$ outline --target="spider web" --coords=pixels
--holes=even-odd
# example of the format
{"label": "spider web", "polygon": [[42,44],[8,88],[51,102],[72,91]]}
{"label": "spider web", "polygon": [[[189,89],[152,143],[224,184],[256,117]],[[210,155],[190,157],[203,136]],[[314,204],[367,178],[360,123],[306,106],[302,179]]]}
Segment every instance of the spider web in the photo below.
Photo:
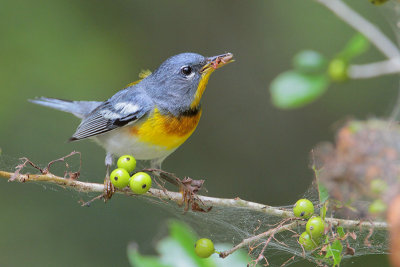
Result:
{"label": "spider web", "polygon": [[[227,243],[233,246],[239,244],[242,240],[263,232],[275,227],[282,221],[281,217],[276,216],[239,207],[214,207],[208,212],[195,212],[191,210],[184,212],[182,207],[171,201],[163,201],[155,198],[141,197],[159,208],[169,211],[172,215],[189,224],[200,237],[206,237],[211,239],[216,243]],[[294,231],[287,231],[275,234],[274,239],[271,239],[263,253],[270,266],[288,266],[304,259],[321,265],[321,259],[317,257],[315,253],[311,252],[304,252],[298,241],[298,236],[306,229],[302,224],[292,229]],[[341,243],[345,246],[350,247],[354,249],[354,255],[344,255],[343,260],[345,261],[353,257],[374,254],[388,254],[388,235],[386,231],[378,229],[372,229],[364,227],[357,227],[346,231],[356,233],[355,239],[349,237]],[[396,36],[398,42],[400,42],[400,4],[396,1],[390,1],[382,10],[389,23],[392,27]],[[15,170],[17,159],[1,155],[0,158],[0,166],[2,170],[11,171]],[[253,258],[257,258],[262,251],[262,243],[268,239],[261,239],[251,244],[250,247],[245,247]],[[315,204],[319,203],[318,192],[313,184],[303,197],[309,199]],[[398,102],[393,110],[392,119],[398,120],[400,116],[400,92]],[[327,217],[338,216],[331,211],[327,213]],[[292,209],[291,205],[286,206],[276,207],[282,209]],[[365,217],[361,216],[352,218],[364,221]],[[79,165],[72,165],[73,169]],[[316,212],[318,215],[319,211],[317,208]],[[265,261],[260,263],[265,264]]]}
{"label": "spider web", "polygon": [[[238,207],[213,207],[211,211],[206,213],[189,211],[185,213],[182,212],[182,208],[173,202],[165,202],[152,199],[147,199],[153,203],[156,204],[169,211],[181,220],[189,224],[200,237],[206,237],[211,239],[216,243],[227,243],[233,246],[238,244],[244,239],[248,238],[276,227],[283,220],[282,217],[262,213]],[[321,265],[321,259],[311,252],[304,252],[298,241],[299,235],[306,230],[304,225],[299,225],[291,230],[273,235],[275,238],[270,240],[263,254],[267,260],[270,266],[280,266],[286,262],[285,266],[288,266],[299,261],[307,260]],[[356,233],[357,239],[348,238],[344,243],[344,248],[347,241],[349,246],[355,250],[355,255],[343,255],[343,261],[352,257],[373,254],[386,254],[388,250],[387,237],[387,232],[382,230],[373,229],[371,233],[370,228],[357,227],[348,231]],[[254,242],[249,246],[245,248],[253,259],[259,257],[264,243],[268,240],[265,238]],[[303,197],[310,200],[314,203],[318,203],[318,195],[313,186]],[[286,206],[276,207],[282,209],[292,209],[292,205]],[[265,261],[260,261],[260,264],[265,264]],[[318,214],[319,210],[314,211]]]}
{"label": "spider web", "polygon": [[[186,222],[196,233],[200,237],[210,238],[216,244],[220,243],[229,244],[232,246],[239,244],[242,240],[264,232],[276,227],[284,219],[281,217],[247,209],[243,207],[221,207],[215,206],[208,212],[198,212],[190,210],[184,213],[184,208],[172,201],[167,201],[156,198],[146,197],[141,197],[144,201],[149,202],[157,208],[161,208],[168,211],[171,215],[176,217],[180,220]],[[280,266],[284,264],[287,266],[303,260],[307,260],[318,264],[322,263],[315,252],[307,252],[302,249],[298,242],[299,235],[306,230],[304,225],[298,225],[291,230],[275,234],[268,244],[262,254],[266,258],[259,263],[265,265],[267,261],[270,266]],[[357,239],[348,238],[343,243],[344,247],[348,241],[348,246],[355,250],[355,256],[360,256],[370,254],[383,254],[387,253],[387,232],[375,229],[371,232],[369,228],[356,227],[348,232],[355,232]],[[243,248],[247,250],[253,259],[259,257],[264,245],[268,238],[258,240]],[[19,160],[2,155],[0,158],[0,166],[2,170],[15,171],[15,167]],[[318,193],[313,184],[308,191],[304,194],[304,198],[311,200],[314,204],[318,203]],[[59,163],[50,171],[62,175],[65,171],[65,165]],[[74,170],[79,168],[79,161],[75,159],[68,162],[70,169]],[[53,185],[45,184],[43,188],[50,189],[60,190],[60,187]],[[30,167],[24,169],[23,173],[37,173],[37,170]],[[291,210],[293,205],[283,206],[276,208]],[[344,255],[343,258],[345,260],[354,256]],[[319,213],[317,204],[315,214]],[[327,217],[332,216],[328,212]],[[218,244],[215,249],[218,251]],[[44,183],[35,183],[42,185]]]}

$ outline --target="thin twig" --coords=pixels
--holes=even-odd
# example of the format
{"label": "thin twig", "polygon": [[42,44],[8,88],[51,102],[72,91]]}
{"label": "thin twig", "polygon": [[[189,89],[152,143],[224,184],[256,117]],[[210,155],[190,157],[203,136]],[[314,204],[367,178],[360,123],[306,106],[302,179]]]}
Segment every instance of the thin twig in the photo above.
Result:
{"label": "thin twig", "polygon": [[[270,241],[273,239],[281,244],[285,245],[283,246],[287,246],[287,245],[279,241],[274,237],[275,233],[281,232],[280,229],[286,222],[291,221],[290,219],[286,219],[286,220],[281,221],[281,223],[275,228],[268,230],[272,232],[269,234],[269,238],[265,241],[263,243],[264,245],[259,254],[259,255],[256,260],[252,261],[254,262],[254,266],[258,266],[257,265],[263,258],[266,263],[266,266],[270,265],[265,255],[264,254],[267,247]],[[272,230],[277,230],[275,231],[271,231]]]}
{"label": "thin twig", "polygon": [[379,76],[392,74],[400,72],[400,61],[398,60],[386,60],[384,61],[371,63],[367,64],[359,65],[350,65],[348,70],[348,74],[349,78],[356,79],[361,79],[377,77]]}
{"label": "thin twig", "polygon": [[286,265],[286,264],[293,260],[294,260],[295,256],[294,254],[292,257],[291,257],[280,266],[281,267],[287,266]]}
{"label": "thin twig", "polygon": [[245,239],[237,245],[230,249],[220,253],[220,258],[224,258],[238,250],[244,247],[248,246],[254,242],[264,238],[272,236],[276,234],[287,230],[292,229],[298,225],[297,221],[293,222],[292,222],[285,225],[279,225],[279,227],[274,228],[262,233],[255,236],[250,237],[246,239]]}
{"label": "thin twig", "polygon": [[400,59],[400,52],[397,47],[385,34],[381,32],[379,28],[372,23],[365,19],[341,0],[315,0],[325,6],[333,12],[340,18],[350,26],[356,30],[361,33],[379,50],[389,59]]}
{"label": "thin twig", "polygon": [[349,78],[354,79],[363,79],[398,73],[400,72],[400,52],[398,48],[377,26],[365,19],[341,0],[315,0],[329,9],[350,26],[362,34],[380,51],[389,59],[389,60],[361,65],[350,65],[348,71]]}

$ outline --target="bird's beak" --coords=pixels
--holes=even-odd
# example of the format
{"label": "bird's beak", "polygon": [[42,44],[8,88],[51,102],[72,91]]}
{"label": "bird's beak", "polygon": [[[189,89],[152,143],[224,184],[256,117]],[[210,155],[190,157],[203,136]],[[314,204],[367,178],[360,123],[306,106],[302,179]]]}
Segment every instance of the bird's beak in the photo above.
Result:
{"label": "bird's beak", "polygon": [[233,54],[231,53],[227,53],[225,54],[224,54],[212,57],[208,57],[206,60],[206,64],[204,65],[200,71],[200,73],[211,72],[225,65],[234,61],[233,58]]}

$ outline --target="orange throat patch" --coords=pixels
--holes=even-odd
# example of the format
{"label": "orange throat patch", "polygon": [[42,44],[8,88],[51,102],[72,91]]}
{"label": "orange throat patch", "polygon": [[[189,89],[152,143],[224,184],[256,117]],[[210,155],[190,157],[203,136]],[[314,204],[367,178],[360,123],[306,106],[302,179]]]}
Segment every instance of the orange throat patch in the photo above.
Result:
{"label": "orange throat patch", "polygon": [[142,124],[133,126],[128,128],[131,135],[136,136],[140,141],[148,143],[152,145],[163,147],[168,150],[176,149],[187,140],[196,128],[201,116],[201,110],[194,114],[175,116],[171,114],[161,114],[156,108]]}

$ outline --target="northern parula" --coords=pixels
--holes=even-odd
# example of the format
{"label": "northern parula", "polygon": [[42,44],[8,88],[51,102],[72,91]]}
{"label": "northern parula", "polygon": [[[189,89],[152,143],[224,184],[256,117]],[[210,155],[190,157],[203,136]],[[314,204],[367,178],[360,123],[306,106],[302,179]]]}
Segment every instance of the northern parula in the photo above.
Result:
{"label": "northern parula", "polygon": [[92,138],[106,150],[107,154],[105,162],[107,167],[107,175],[114,157],[127,154],[131,154],[139,160],[150,160],[153,168],[160,168],[163,160],[185,142],[195,129],[201,116],[201,108],[200,101],[209,79],[211,73],[216,69],[233,61],[233,55],[228,53],[212,57],[207,57],[194,53],[182,53],[169,58],[161,64],[159,68],[141,80],[130,84],[124,89],[120,91],[104,102],[92,101],[72,101],[42,97],[30,101],[34,103],[71,113],[83,120],[69,141],[73,141]]}

